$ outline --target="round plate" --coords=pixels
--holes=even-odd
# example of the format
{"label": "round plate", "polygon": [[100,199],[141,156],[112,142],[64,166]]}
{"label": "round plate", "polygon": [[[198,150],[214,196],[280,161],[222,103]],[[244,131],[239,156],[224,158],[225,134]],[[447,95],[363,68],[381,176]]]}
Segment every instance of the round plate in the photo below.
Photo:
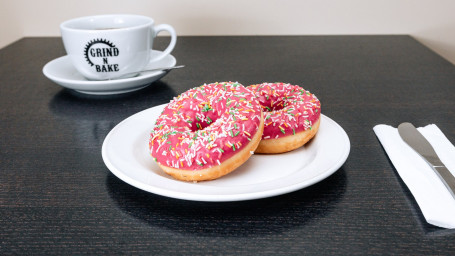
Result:
{"label": "round plate", "polygon": [[350,151],[350,141],[344,130],[333,120],[323,115],[318,133],[310,142],[298,149],[284,154],[266,155],[253,155],[247,162],[231,173],[216,180],[193,183],[176,180],[162,171],[149,154],[148,145],[150,131],[165,105],[161,105],[140,112],[129,117],[112,129],[103,142],[102,151],[103,160],[112,173],[120,179],[133,186],[152,193],[173,198],[198,201],[237,201],[264,198],[278,195],[298,190],[319,182],[337,171],[346,160]]}
{"label": "round plate", "polygon": [[[68,56],[63,56],[49,62],[43,68],[43,72],[46,77],[58,84],[64,87],[78,91],[85,94],[104,95],[119,94],[138,90],[148,86],[153,82],[159,79],[168,73],[164,71],[147,72],[141,73],[137,76],[129,78],[110,80],[98,81],[88,80],[79,73],[73,66]],[[150,69],[162,67],[170,67],[175,66],[176,60],[172,55],[168,55],[159,61],[151,62],[143,69]],[[153,58],[161,52],[154,50],[151,53],[151,58]]]}

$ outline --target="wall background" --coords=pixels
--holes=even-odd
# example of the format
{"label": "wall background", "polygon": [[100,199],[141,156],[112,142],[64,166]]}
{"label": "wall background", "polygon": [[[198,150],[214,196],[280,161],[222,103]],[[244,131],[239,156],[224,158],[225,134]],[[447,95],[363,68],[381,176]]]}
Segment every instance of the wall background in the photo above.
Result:
{"label": "wall background", "polygon": [[0,0],[0,48],[5,46],[23,37],[60,36],[59,24],[65,20],[80,16],[114,13],[126,13],[146,15],[154,18],[157,23],[170,23],[176,30],[178,35],[342,35],[409,34],[448,60],[455,64],[455,1],[451,0],[233,0],[229,1],[189,0],[79,0],[43,0],[39,1],[17,0]]}

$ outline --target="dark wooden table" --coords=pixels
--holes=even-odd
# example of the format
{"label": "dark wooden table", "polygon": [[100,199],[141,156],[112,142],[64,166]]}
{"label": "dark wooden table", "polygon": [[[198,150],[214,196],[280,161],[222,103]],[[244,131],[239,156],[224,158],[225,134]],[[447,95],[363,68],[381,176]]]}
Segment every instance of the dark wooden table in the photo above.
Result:
{"label": "dark wooden table", "polygon": [[[406,120],[420,126],[435,122],[451,141],[455,143],[455,67],[409,36],[319,36],[253,37],[180,37],[173,53],[179,63],[187,66],[183,69],[174,71],[145,89],[130,94],[107,97],[86,96],[64,89],[42,75],[42,67],[48,62],[65,54],[60,38],[26,38],[0,49],[0,254],[95,254],[192,255],[377,255],[392,254],[415,255],[455,255],[455,230],[440,229],[426,224],[413,197],[398,175],[372,130],[373,126],[380,123],[395,125]],[[246,85],[266,81],[282,81],[301,85],[317,95],[323,106],[323,113],[336,121],[345,129],[351,140],[351,153],[344,165],[330,177],[310,187],[285,195],[252,201],[221,203],[196,202],[167,198],[142,191],[121,181],[108,170],[101,157],[101,146],[105,137],[114,126],[132,114],[156,105],[166,103],[173,97],[202,83],[227,80],[238,81]],[[169,38],[158,38],[157,47],[165,47]]]}

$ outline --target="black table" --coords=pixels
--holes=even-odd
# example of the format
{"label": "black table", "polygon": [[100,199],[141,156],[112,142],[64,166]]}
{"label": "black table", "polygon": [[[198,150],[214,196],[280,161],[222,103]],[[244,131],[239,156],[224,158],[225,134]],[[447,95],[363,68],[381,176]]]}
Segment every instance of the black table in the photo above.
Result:
{"label": "black table", "polygon": [[[441,229],[426,223],[414,199],[398,175],[372,130],[373,126],[380,123],[396,125],[404,121],[413,122],[417,127],[435,122],[451,141],[455,143],[455,67],[409,36],[298,36],[252,37],[180,37],[173,53],[179,63],[187,66],[183,69],[174,71],[149,87],[133,93],[107,97],[87,96],[62,88],[42,75],[42,67],[49,61],[66,54],[60,38],[24,38],[0,50],[0,254],[76,254],[221,255],[382,255],[387,254],[420,255],[455,255],[455,230]],[[282,81],[300,85],[316,94],[323,104],[322,112],[344,127],[351,140],[351,153],[344,165],[330,177],[310,187],[288,194],[260,200],[222,203],[195,202],[168,198],[142,191],[121,181],[106,168],[101,156],[101,146],[106,135],[118,123],[134,113],[164,103],[188,89],[207,82],[229,80],[249,84],[267,81]],[[159,49],[167,44],[169,38],[159,37],[156,44]]]}

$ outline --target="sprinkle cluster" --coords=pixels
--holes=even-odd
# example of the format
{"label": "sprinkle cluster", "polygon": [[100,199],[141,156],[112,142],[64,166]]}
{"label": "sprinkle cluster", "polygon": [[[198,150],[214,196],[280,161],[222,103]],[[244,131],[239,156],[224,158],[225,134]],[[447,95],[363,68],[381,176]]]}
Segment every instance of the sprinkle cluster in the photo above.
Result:
{"label": "sprinkle cluster", "polygon": [[262,139],[275,139],[291,135],[305,130],[312,129],[312,124],[319,119],[321,110],[320,102],[315,95],[305,90],[299,86],[285,83],[262,83],[246,87],[255,94],[264,111],[264,130]]}
{"label": "sprinkle cluster", "polygon": [[205,84],[189,90],[173,99],[165,108],[157,120],[150,136],[149,145],[150,152],[157,162],[168,167],[187,170],[196,170],[208,168],[220,164],[229,158],[249,143],[258,130],[261,119],[261,107],[253,93],[237,82],[223,82],[217,83]]}

